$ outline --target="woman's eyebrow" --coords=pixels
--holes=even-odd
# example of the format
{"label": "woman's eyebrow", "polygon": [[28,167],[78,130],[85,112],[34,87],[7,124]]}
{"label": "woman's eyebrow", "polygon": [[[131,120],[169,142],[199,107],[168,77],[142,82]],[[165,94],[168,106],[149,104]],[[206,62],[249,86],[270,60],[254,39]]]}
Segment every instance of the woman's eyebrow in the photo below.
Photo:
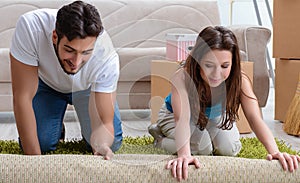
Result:
{"label": "woman's eyebrow", "polygon": [[226,61],[221,64],[230,64],[230,61]]}
{"label": "woman's eyebrow", "polygon": [[206,59],[207,60],[202,60],[205,62],[214,63],[214,61]]}

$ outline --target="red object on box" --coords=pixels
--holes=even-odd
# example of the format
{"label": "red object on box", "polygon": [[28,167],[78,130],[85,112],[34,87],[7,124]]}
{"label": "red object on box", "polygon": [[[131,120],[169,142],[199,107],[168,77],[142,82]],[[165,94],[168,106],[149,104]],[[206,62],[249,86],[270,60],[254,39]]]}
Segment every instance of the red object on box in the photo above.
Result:
{"label": "red object on box", "polygon": [[191,49],[194,45],[196,41],[198,34],[184,34],[170,33],[166,35],[166,58],[167,60],[178,61],[186,60],[187,57]]}

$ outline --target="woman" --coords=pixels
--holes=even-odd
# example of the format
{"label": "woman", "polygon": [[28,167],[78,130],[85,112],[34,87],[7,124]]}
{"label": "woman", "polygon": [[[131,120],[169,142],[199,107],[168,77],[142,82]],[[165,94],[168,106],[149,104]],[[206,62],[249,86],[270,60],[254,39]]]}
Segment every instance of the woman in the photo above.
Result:
{"label": "woman", "polygon": [[278,159],[284,170],[288,170],[292,171],[298,168],[299,156],[280,152],[278,148],[271,132],[264,122],[259,107],[257,99],[253,91],[251,82],[245,73],[241,72],[239,49],[235,35],[229,30],[220,26],[212,27],[210,26],[201,31],[194,47],[183,66],[175,73],[171,80],[171,92],[167,97],[159,113],[157,124],[149,126],[149,132],[154,136],[156,146],[177,154],[177,158],[170,160],[167,164],[167,169],[171,169],[173,176],[179,180],[188,178],[188,164],[194,164],[198,169],[200,166],[199,160],[191,155],[208,155],[213,154],[231,156],[236,156],[239,152],[241,148],[240,136],[236,124],[239,106],[241,104],[243,110],[253,131],[265,147],[269,154],[267,156],[267,160]]}

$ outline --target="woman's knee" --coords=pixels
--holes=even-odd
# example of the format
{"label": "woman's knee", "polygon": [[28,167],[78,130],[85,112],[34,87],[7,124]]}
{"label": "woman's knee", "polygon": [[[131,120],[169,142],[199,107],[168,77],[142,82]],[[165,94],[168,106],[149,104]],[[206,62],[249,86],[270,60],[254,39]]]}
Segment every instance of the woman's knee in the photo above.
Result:
{"label": "woman's knee", "polygon": [[236,141],[235,141],[231,143],[223,143],[219,144],[216,148],[215,146],[215,154],[225,156],[236,156],[240,151],[242,147],[242,145],[240,141],[238,140]]}
{"label": "woman's knee", "polygon": [[212,142],[209,134],[207,130],[200,131],[198,128],[192,128],[191,131],[192,134],[190,140],[191,153],[194,155],[212,155],[213,149]]}
{"label": "woman's knee", "polygon": [[198,145],[200,144],[194,145],[191,144],[191,153],[194,155],[212,155],[213,153],[213,149],[212,144],[208,144],[204,146],[203,145],[201,146]]}
{"label": "woman's knee", "polygon": [[212,155],[213,153],[213,146],[210,138],[208,137],[210,136],[201,136],[203,137],[196,140],[192,138],[191,137],[190,145],[191,149],[191,153],[194,155]]}
{"label": "woman's knee", "polygon": [[240,152],[242,145],[240,141],[240,135],[236,125],[236,123],[234,123],[232,128],[229,130],[216,129],[210,132],[211,135],[214,147],[214,153],[218,155],[231,156],[235,156]]}

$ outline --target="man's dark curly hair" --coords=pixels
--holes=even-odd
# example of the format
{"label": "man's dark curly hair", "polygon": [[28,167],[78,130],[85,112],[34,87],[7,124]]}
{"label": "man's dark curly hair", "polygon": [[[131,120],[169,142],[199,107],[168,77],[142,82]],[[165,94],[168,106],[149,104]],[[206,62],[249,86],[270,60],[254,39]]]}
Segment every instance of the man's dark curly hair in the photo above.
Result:
{"label": "man's dark curly hair", "polygon": [[58,41],[65,35],[69,41],[71,41],[76,38],[83,39],[87,37],[97,37],[103,30],[102,22],[98,10],[93,5],[86,3],[82,1],[75,1],[72,3],[64,6],[58,10],[56,23],[56,27],[55,29],[58,36]]}

